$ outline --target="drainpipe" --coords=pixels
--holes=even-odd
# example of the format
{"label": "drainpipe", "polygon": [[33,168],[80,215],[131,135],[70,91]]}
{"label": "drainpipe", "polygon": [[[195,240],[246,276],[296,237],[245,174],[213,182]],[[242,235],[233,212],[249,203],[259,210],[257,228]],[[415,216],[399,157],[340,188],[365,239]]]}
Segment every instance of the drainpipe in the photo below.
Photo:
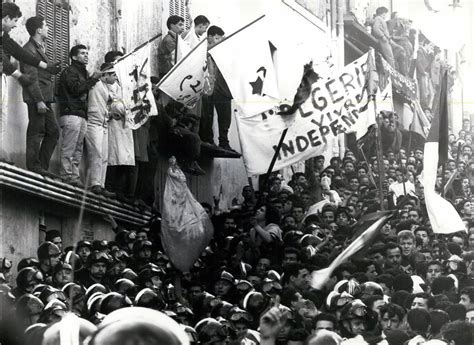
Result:
{"label": "drainpipe", "polygon": [[[331,0],[331,11],[332,23],[331,27],[333,35],[332,39],[335,43],[332,48],[335,48],[337,56],[337,65],[340,69],[345,65],[344,52],[344,16],[343,9],[342,0]],[[338,135],[339,152],[339,156],[343,157],[345,153],[345,134]]]}

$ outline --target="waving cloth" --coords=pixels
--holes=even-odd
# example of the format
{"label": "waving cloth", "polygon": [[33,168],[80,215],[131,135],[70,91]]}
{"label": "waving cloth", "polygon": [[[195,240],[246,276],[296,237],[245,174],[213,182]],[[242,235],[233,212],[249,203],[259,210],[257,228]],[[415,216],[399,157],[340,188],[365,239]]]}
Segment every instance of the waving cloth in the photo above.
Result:
{"label": "waving cloth", "polygon": [[186,183],[186,178],[184,174],[176,164],[176,160],[173,156],[170,160],[170,166],[167,173],[162,214],[161,235],[163,246],[173,265],[179,270],[183,272],[189,272],[193,265],[210,241],[213,235],[213,227],[209,217],[204,209],[200,204],[193,196]]}

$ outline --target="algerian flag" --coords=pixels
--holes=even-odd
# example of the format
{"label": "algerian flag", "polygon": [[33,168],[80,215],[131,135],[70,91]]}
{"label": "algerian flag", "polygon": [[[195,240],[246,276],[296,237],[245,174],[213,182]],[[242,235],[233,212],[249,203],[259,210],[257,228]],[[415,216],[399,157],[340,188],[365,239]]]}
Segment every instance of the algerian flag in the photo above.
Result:
{"label": "algerian flag", "polygon": [[446,163],[448,156],[448,109],[447,98],[448,94],[447,89],[447,72],[444,73],[441,89],[439,108],[434,116],[429,134],[424,148],[423,175],[423,181],[425,200],[427,210],[431,225],[434,233],[438,233],[447,234],[460,231],[466,231],[464,223],[452,204],[445,199],[435,191],[435,186],[437,175],[438,165]]}
{"label": "algerian flag", "polygon": [[279,93],[277,85],[276,75],[271,53],[270,43],[268,39],[268,29],[265,24],[264,15],[253,22],[234,33],[209,50],[216,64],[224,78],[231,92],[234,101],[239,110],[239,115],[243,117],[250,117],[271,109],[279,103]]}

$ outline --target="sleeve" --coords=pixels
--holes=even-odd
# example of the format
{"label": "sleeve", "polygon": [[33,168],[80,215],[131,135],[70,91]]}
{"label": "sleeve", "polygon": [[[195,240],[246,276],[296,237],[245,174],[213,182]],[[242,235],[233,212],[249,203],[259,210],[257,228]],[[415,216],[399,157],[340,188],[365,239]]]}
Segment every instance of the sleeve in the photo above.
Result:
{"label": "sleeve", "polygon": [[9,76],[10,75],[16,70],[15,66],[11,63],[9,58],[8,58],[6,54],[2,54],[2,58],[3,70],[2,72]]}
{"label": "sleeve", "polygon": [[386,38],[385,32],[384,32],[383,28],[383,24],[381,20],[376,19],[374,22],[372,29],[372,35],[378,39],[385,40]]}
{"label": "sleeve", "polygon": [[21,62],[34,66],[38,66],[41,61],[40,59],[35,57],[28,52],[24,49],[16,42],[10,37],[4,35],[3,40],[3,46],[4,52],[11,55]]}
{"label": "sleeve", "polygon": [[67,89],[72,95],[77,97],[87,92],[96,84],[98,80],[93,78],[89,78],[85,81],[81,81],[79,76],[77,72],[67,69],[63,72],[64,74],[64,79],[65,85]]}
{"label": "sleeve", "polygon": [[278,225],[274,224],[268,224],[266,228],[267,232],[271,235],[271,237],[275,239],[280,240],[282,239],[281,232],[281,230]]}
{"label": "sleeve", "polygon": [[[26,88],[28,92],[36,103],[43,101],[44,101],[44,98],[41,91],[38,80],[38,72],[37,67],[35,67],[31,65],[23,63],[20,63],[21,71],[29,76],[33,81],[31,85]],[[25,51],[30,52],[27,47],[24,47]]]}

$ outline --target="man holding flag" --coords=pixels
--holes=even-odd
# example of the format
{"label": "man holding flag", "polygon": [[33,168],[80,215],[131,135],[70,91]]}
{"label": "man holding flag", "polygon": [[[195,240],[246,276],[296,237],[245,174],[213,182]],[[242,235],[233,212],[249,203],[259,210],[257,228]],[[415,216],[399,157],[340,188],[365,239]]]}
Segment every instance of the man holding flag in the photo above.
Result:
{"label": "man holding flag", "polygon": [[158,63],[159,73],[160,79],[166,75],[171,69],[175,62],[178,36],[184,32],[184,20],[182,17],[175,15],[168,17],[167,24],[168,32],[166,36],[161,40],[158,50]]}

